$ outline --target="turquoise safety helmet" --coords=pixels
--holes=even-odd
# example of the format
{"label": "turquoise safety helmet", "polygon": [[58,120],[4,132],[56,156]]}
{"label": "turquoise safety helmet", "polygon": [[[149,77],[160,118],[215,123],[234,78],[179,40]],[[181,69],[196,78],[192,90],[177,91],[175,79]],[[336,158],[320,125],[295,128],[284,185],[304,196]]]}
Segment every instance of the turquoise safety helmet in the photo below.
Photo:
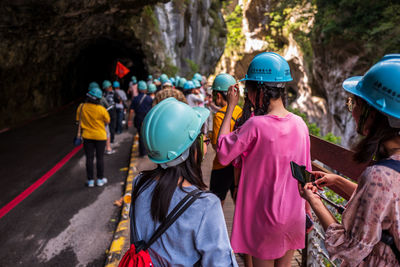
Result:
{"label": "turquoise safety helmet", "polygon": [[183,89],[186,90],[190,90],[195,88],[195,87],[192,81],[188,81],[184,84]]}
{"label": "turquoise safety helmet", "polygon": [[148,80],[152,80],[153,78],[153,76],[152,75],[148,75]]}
{"label": "turquoise safety helmet", "polygon": [[175,166],[186,160],[189,155],[189,148],[201,132],[201,128],[208,117],[210,113],[208,109],[198,107],[194,108],[171,97],[162,101],[152,108],[145,117],[141,131],[142,140],[148,153],[149,159],[165,168]]}
{"label": "turquoise safety helmet", "polygon": [[200,82],[198,80],[194,79],[192,81],[195,87],[196,88],[200,88],[201,86]]}
{"label": "turquoise safety helmet", "polygon": [[114,81],[113,83],[113,87],[116,88],[120,88],[120,83],[118,81]]}
{"label": "turquoise safety helmet", "polygon": [[357,76],[346,79],[342,85],[345,90],[350,93],[360,97],[376,109],[389,116],[389,121],[392,127],[399,128],[400,126],[398,121],[395,126],[393,126],[395,119],[400,119],[400,54],[389,54],[384,56],[381,60],[374,65],[366,72],[364,76]]}
{"label": "turquoise safety helmet", "polygon": [[138,82],[138,90],[147,90],[147,85],[145,81],[142,80]]}
{"label": "turquoise safety helmet", "polygon": [[192,79],[193,80],[198,80],[200,83],[202,81],[202,77],[200,73],[195,73]]}
{"label": "turquoise safety helmet", "polygon": [[96,82],[92,82],[89,84],[88,91],[89,91],[94,88],[100,88],[99,84]]}
{"label": "turquoise safety helmet", "polygon": [[217,91],[227,92],[230,86],[236,84],[236,80],[231,75],[224,73],[220,73],[222,74],[218,74],[214,80],[211,88],[212,90]]}
{"label": "turquoise safety helmet", "polygon": [[251,62],[248,69],[247,73],[244,78],[239,81],[245,81],[270,82],[282,83],[283,82],[289,82],[293,80],[291,76],[289,64],[287,62],[283,57],[278,54],[271,52],[263,52],[263,53],[256,55]]}
{"label": "turquoise safety helmet", "polygon": [[169,80],[168,76],[166,74],[162,74],[160,77],[161,84],[162,83],[163,83],[167,81],[168,80]]}
{"label": "turquoise safety helmet", "polygon": [[175,78],[171,77],[170,80],[173,85],[175,85]]}
{"label": "turquoise safety helmet", "polygon": [[98,88],[93,88],[89,90],[88,95],[92,96],[98,99],[101,99],[102,97],[102,93],[101,89],[97,87]]}
{"label": "turquoise safety helmet", "polygon": [[105,89],[110,87],[111,86],[112,86],[111,82],[108,80],[104,80],[102,84],[102,88]]}
{"label": "turquoise safety helmet", "polygon": [[185,78],[180,78],[177,85],[178,88],[183,88],[185,84],[187,81]]}
{"label": "turquoise safety helmet", "polygon": [[152,93],[156,92],[157,88],[156,88],[155,84],[152,83],[148,85],[148,90],[147,88],[148,92],[147,90],[148,93]]}
{"label": "turquoise safety helmet", "polygon": [[137,82],[137,80],[136,76],[132,76],[131,79],[131,80],[133,83],[134,84],[138,83]]}

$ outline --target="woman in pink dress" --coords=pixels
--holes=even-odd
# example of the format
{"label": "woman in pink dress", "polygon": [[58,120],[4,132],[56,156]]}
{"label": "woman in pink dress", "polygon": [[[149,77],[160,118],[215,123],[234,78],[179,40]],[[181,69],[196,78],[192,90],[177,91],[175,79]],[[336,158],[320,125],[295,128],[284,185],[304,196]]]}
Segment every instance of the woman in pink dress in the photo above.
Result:
{"label": "woman in pink dress", "polygon": [[256,56],[250,64],[245,80],[249,98],[253,105],[255,116],[249,119],[234,132],[229,133],[229,125],[233,110],[239,99],[238,89],[237,85],[231,87],[228,92],[228,105],[225,117],[219,135],[217,152],[221,163],[226,165],[239,156],[242,158],[242,166],[233,224],[231,243],[235,252],[251,255],[254,266],[289,266],[295,250],[305,247],[305,202],[298,193],[297,182],[291,175],[290,160],[310,168],[310,145],[308,128],[302,119],[286,110],[284,105],[285,83],[292,80],[288,63],[278,54],[267,52]]}
{"label": "woman in pink dress", "polygon": [[[342,259],[342,266],[372,266],[376,267],[395,266],[400,266],[400,119],[400,54],[392,54],[386,56],[376,64],[363,76],[350,77],[343,84],[343,88],[353,95],[348,102],[348,106],[357,124],[357,132],[365,137],[356,145],[354,157],[355,161],[361,163],[368,163],[375,159],[376,163],[366,168],[359,178],[357,184],[338,175],[316,172],[320,179],[315,181],[318,186],[334,186],[341,191],[344,198],[350,199],[342,216],[342,223],[338,223],[314,192],[319,189],[308,183],[304,188],[299,188],[301,195],[308,201],[318,217],[326,232],[325,245],[332,259]],[[392,245],[385,241],[392,240]]]}

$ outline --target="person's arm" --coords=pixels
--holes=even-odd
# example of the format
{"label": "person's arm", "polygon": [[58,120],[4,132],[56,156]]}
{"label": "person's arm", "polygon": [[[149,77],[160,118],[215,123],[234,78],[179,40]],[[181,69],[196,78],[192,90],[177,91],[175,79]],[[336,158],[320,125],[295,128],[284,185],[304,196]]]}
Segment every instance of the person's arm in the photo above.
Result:
{"label": "person's arm", "polygon": [[302,197],[307,200],[313,210],[317,216],[320,222],[324,229],[325,231],[332,224],[337,222],[335,218],[322,202],[321,200],[315,193],[317,190],[310,182],[303,187],[299,183],[299,192],[301,196]]}
{"label": "person's arm", "polygon": [[213,128],[211,142],[212,146],[215,151],[217,150],[217,139],[219,132],[221,124],[223,120],[223,118],[220,113],[216,113],[214,116],[213,121]]}
{"label": "person's arm", "polygon": [[316,179],[315,184],[320,188],[327,186],[325,187],[331,188],[334,192],[338,194],[347,200],[349,200],[354,192],[357,188],[357,184],[345,178],[335,174],[322,172],[318,171],[311,172],[315,175]]}
{"label": "person's arm", "polygon": [[104,118],[104,122],[105,124],[109,124],[110,122],[110,116],[107,110],[105,109],[107,108],[102,107],[103,109]]}
{"label": "person's arm", "polygon": [[[354,194],[348,203],[342,217],[342,223],[331,223],[326,230],[325,235],[325,246],[329,253],[332,259],[340,258],[344,260],[348,266],[358,266],[371,252],[377,243],[379,243],[382,235],[383,225],[391,225],[396,223],[393,213],[395,208],[394,205],[398,205],[393,196],[399,188],[393,188],[392,184],[393,178],[388,175],[383,171],[375,167],[369,167],[360,178],[360,182]],[[318,217],[324,218],[318,205],[314,205],[315,201],[310,201],[311,206],[318,211]],[[390,248],[384,252],[389,253]]]}
{"label": "person's arm", "polygon": [[231,124],[231,120],[235,107],[237,104],[239,100],[240,95],[239,92],[238,84],[236,84],[228,88],[227,101],[228,103],[226,112],[219,132],[218,139],[220,135],[225,135],[230,133]]}
{"label": "person's arm", "polygon": [[202,218],[199,218],[200,222],[199,228],[195,237],[195,243],[196,249],[201,255],[201,266],[208,266],[223,267],[238,266],[230,244],[229,238],[220,201],[216,197],[211,204],[206,207]]}

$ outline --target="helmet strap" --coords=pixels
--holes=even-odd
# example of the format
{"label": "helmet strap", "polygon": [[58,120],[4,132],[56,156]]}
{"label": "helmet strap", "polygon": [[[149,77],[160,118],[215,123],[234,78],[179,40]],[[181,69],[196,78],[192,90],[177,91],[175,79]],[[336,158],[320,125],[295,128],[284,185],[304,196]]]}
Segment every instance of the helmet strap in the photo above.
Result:
{"label": "helmet strap", "polygon": [[183,162],[188,158],[190,150],[190,146],[188,149],[183,152],[180,156],[173,160],[165,163],[161,163],[159,164],[163,169],[167,169],[167,168],[176,166]]}
{"label": "helmet strap", "polygon": [[365,124],[369,116],[371,108],[370,107],[368,104],[364,103],[357,127],[357,131],[360,135],[364,135],[364,130]]}

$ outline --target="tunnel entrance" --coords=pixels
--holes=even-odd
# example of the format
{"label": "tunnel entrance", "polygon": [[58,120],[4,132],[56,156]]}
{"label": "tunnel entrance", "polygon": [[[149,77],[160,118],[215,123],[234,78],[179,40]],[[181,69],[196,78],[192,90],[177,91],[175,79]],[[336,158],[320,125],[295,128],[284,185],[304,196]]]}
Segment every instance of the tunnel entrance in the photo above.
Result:
{"label": "tunnel entrance", "polygon": [[[103,80],[108,80],[113,81],[118,80],[121,84],[121,89],[127,89],[132,75],[134,75],[139,79],[144,79],[147,75],[147,69],[143,62],[144,56],[139,43],[135,45],[130,44],[128,45],[122,41],[100,38],[86,45],[79,53],[74,61],[68,66],[63,84],[65,86],[62,91],[62,96],[63,102],[74,100],[85,95],[88,89],[88,84],[93,81],[97,82],[101,87]],[[131,71],[121,79],[115,75],[116,62],[119,61]]]}

